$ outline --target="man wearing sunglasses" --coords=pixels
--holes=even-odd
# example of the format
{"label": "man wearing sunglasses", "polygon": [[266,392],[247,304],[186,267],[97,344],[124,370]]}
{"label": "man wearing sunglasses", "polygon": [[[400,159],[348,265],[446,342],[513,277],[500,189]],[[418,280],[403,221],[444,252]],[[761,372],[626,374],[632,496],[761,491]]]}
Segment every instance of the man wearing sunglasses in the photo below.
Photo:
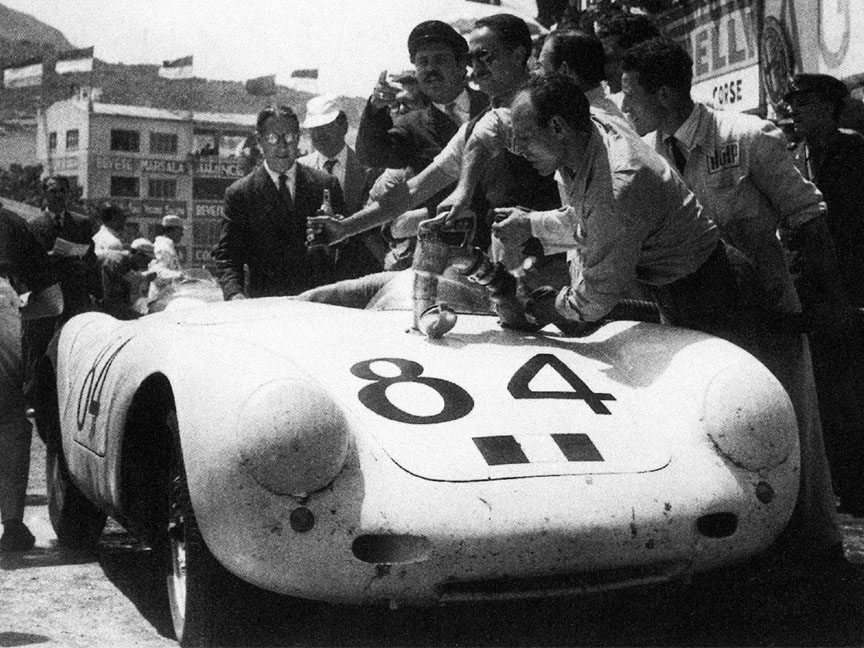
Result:
{"label": "man wearing sunglasses", "polygon": [[226,300],[254,297],[292,295],[333,280],[333,256],[322,248],[306,247],[306,219],[315,215],[322,202],[324,190],[329,190],[334,213],[344,213],[343,193],[335,177],[325,172],[298,164],[299,120],[290,107],[267,107],[259,113],[257,121],[258,141],[263,153],[264,162],[249,174],[232,184],[226,191],[221,235],[214,252],[218,277]]}

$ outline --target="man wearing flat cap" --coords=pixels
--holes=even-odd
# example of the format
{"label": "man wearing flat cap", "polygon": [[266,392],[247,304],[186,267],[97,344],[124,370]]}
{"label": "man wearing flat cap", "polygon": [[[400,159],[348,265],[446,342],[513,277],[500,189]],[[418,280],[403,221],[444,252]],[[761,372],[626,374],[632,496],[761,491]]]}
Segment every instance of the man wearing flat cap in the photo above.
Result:
{"label": "man wearing flat cap", "polygon": [[[314,151],[298,159],[298,163],[323,172],[335,178],[341,187],[345,203],[346,214],[351,214],[363,207],[374,177],[372,170],[361,165],[356,153],[345,141],[349,126],[347,117],[338,98],[329,94],[311,98],[307,103],[305,118],[301,126],[308,134]],[[369,232],[345,242],[336,252],[334,263],[334,279],[339,280],[357,277],[381,270],[387,245],[379,232]]]}
{"label": "man wearing flat cap", "polygon": [[838,256],[838,272],[823,282],[802,270],[795,284],[806,309],[828,312],[831,325],[811,332],[810,341],[825,444],[841,511],[864,517],[864,484],[860,481],[864,470],[864,404],[860,401],[864,388],[864,377],[860,368],[864,359],[864,342],[860,328],[847,314],[850,307],[864,308],[864,137],[856,131],[840,128],[838,124],[850,92],[842,81],[827,74],[798,74],[791,80],[784,99],[790,108],[796,135],[801,139],[794,152],[796,162],[804,175],[820,189],[827,205],[826,221]]}
{"label": "man wearing flat cap", "polygon": [[480,113],[489,104],[485,94],[467,88],[466,83],[468,46],[466,40],[450,25],[441,21],[431,20],[418,24],[411,32],[407,41],[410,59],[416,70],[419,89],[431,102],[426,108],[403,115],[393,121],[387,104],[382,102],[377,92],[370,99],[362,116],[357,139],[357,150],[363,164],[371,167],[410,168],[417,174],[429,164],[456,132],[459,126]]}
{"label": "man wearing flat cap", "polygon": [[[419,93],[430,102],[425,107],[405,113],[392,120],[388,94],[379,86],[370,98],[361,118],[356,143],[361,162],[367,166],[408,170],[409,177],[418,174],[429,165],[456,133],[460,126],[483,112],[489,104],[488,96],[467,86],[468,43],[450,24],[431,19],[418,24],[410,33],[407,44],[410,60],[415,67]],[[414,246],[414,237],[405,239],[392,238],[390,228],[384,227],[384,234],[390,239],[391,251],[385,264],[388,270],[410,267]],[[449,187],[431,198],[422,206],[433,216],[438,202],[449,194],[453,187]]]}

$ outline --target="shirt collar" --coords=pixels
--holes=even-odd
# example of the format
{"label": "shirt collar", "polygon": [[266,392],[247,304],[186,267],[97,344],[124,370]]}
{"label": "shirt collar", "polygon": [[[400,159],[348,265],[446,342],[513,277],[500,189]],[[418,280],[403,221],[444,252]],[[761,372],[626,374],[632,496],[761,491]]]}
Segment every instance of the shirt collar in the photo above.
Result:
{"label": "shirt collar", "polygon": [[600,146],[605,148],[597,123],[592,117],[592,128],[584,151],[579,166],[574,169],[562,167],[556,171],[555,178],[558,183],[566,187],[568,196],[581,195],[587,187],[592,168]]}
{"label": "shirt collar", "polygon": [[[285,173],[286,179],[286,184],[293,197],[296,178],[296,161]],[[269,166],[265,159],[264,163],[264,167],[270,177],[278,189],[279,183],[279,177],[280,173],[273,171]]]}
{"label": "shirt collar", "polygon": [[469,120],[467,119],[470,115],[470,98],[467,90],[464,89],[456,98],[453,102],[448,102],[448,104],[436,103],[432,102],[434,106],[443,113],[447,114],[447,106],[450,103],[455,103],[455,107],[457,111],[463,118],[463,122]]}
{"label": "shirt collar", "polygon": [[318,151],[315,151],[316,159],[316,167],[320,170],[324,170],[324,163],[329,160],[332,159],[336,160],[343,170],[347,164],[347,159],[348,149],[347,145],[344,145],[338,154],[332,158],[328,158]]}
{"label": "shirt collar", "polygon": [[[689,153],[697,146],[702,128],[704,113],[704,105],[696,103],[687,118],[675,132],[674,136]],[[670,136],[666,133],[662,133],[664,141]]]}

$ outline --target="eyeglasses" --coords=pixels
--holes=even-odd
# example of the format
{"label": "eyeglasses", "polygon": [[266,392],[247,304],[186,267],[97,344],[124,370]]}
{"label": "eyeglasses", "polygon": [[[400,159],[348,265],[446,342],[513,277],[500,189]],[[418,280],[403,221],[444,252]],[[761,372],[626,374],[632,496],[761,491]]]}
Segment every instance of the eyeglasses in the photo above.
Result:
{"label": "eyeglasses", "polygon": [[289,145],[298,141],[300,136],[298,132],[291,132],[280,134],[271,132],[262,138],[269,144],[275,146],[281,141],[287,145]]}

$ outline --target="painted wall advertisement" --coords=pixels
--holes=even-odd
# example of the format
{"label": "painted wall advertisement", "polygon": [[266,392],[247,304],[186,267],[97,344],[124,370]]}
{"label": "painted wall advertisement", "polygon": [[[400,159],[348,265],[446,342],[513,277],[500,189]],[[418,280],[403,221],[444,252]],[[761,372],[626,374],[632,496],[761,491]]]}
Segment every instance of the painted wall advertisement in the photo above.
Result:
{"label": "painted wall advertisement", "polygon": [[667,32],[674,38],[683,44],[693,58],[693,96],[724,109],[739,111],[756,111],[760,105],[760,82],[756,3],[751,0],[702,0],[695,9],[690,3],[687,9],[675,10],[668,15]]}
{"label": "painted wall advertisement", "polygon": [[864,77],[864,3],[859,0],[764,0],[764,19],[778,22],[789,47],[790,57],[795,72],[824,73],[845,80],[861,81]]}

